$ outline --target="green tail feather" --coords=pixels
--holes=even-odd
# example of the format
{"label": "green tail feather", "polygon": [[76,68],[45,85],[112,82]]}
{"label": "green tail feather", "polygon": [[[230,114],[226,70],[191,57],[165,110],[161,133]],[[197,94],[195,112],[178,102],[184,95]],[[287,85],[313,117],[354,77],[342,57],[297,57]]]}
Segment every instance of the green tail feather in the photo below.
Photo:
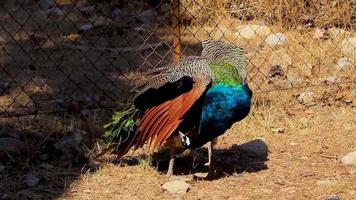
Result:
{"label": "green tail feather", "polygon": [[115,112],[113,116],[112,117],[112,121],[104,126],[105,130],[107,131],[103,134],[109,144],[117,143],[119,145],[124,144],[131,141],[133,138],[135,134],[135,130],[138,124],[138,115],[139,111],[133,106],[135,105],[127,105],[120,111]]}

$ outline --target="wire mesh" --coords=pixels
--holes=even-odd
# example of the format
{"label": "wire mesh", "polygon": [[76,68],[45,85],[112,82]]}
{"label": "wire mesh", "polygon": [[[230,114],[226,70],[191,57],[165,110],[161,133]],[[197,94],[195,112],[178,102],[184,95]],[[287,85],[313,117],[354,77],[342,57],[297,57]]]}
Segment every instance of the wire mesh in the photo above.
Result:
{"label": "wire mesh", "polygon": [[[200,42],[207,37],[242,45],[249,60],[249,83],[254,92],[264,92],[314,86],[329,87],[329,84],[355,83],[355,61],[356,39],[354,35],[355,23],[344,27],[317,27],[312,20],[305,19],[299,27],[286,29],[284,25],[274,24],[267,19],[252,15],[243,2],[238,1],[224,2],[216,1],[215,7],[210,7],[202,1],[155,0],[147,1],[140,0],[130,1],[108,1],[104,2],[80,0],[22,0],[20,1],[3,1],[0,6],[0,67],[0,117],[4,118],[43,114],[67,113],[73,104],[79,104],[84,109],[114,109],[117,105],[117,101],[128,98],[130,89],[140,71],[160,67],[177,60],[182,56],[199,55],[201,50]],[[271,16],[271,20],[277,17]]]}

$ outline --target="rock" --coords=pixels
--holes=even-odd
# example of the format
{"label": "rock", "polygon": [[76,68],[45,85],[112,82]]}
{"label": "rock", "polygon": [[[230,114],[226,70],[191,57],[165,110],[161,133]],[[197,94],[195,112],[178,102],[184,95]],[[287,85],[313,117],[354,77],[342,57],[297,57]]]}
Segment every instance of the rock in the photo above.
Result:
{"label": "rock", "polygon": [[96,11],[95,8],[95,6],[86,6],[80,9],[80,11],[84,14],[88,16],[94,16]]}
{"label": "rock", "polygon": [[92,29],[93,27],[93,25],[91,24],[83,24],[85,25],[80,26],[79,31],[82,32],[86,32]]}
{"label": "rock", "polygon": [[342,200],[341,197],[338,196],[338,195],[332,194],[334,195],[331,195],[325,198],[325,200]]}
{"label": "rock", "polygon": [[336,186],[337,185],[337,181],[333,180],[326,179],[322,180],[317,181],[317,183],[315,183],[319,186],[330,187]]}
{"label": "rock", "polygon": [[270,46],[283,45],[287,40],[287,36],[283,33],[275,33],[270,35],[265,39],[265,43],[269,45]]}
{"label": "rock", "polygon": [[254,25],[250,24],[252,25],[244,25],[239,28],[238,27],[238,32],[235,33],[235,35],[243,37],[245,39],[251,39],[257,37],[264,37],[268,35],[271,31],[269,27],[265,25]]}
{"label": "rock", "polygon": [[356,49],[356,37],[352,37],[350,38],[344,39],[340,44],[341,51],[344,55],[352,58],[356,58],[356,53],[355,55]]}
{"label": "rock", "polygon": [[[335,66],[336,69],[340,71],[345,70],[351,69],[353,65],[351,60],[349,58],[345,57],[341,58],[340,58]],[[355,50],[356,52],[356,49]]]}
{"label": "rock", "polygon": [[99,17],[95,20],[95,21],[93,25],[95,27],[99,27],[103,26],[107,24],[107,21],[105,17],[101,16]]}
{"label": "rock", "polygon": [[288,144],[291,146],[297,146],[299,144],[297,143],[292,141]]}
{"label": "rock", "polygon": [[155,22],[157,18],[156,15],[155,15],[153,10],[146,10],[139,14],[136,18],[137,20],[143,23],[147,23],[149,24]]}
{"label": "rock", "polygon": [[138,33],[143,33],[147,31],[142,27],[136,27],[134,30]]}
{"label": "rock", "polygon": [[50,7],[54,7],[56,5],[55,0],[41,0],[39,1],[38,2],[38,3],[42,9],[49,9]]}
{"label": "rock", "polygon": [[61,9],[57,7],[53,8],[51,8],[46,11],[47,15],[54,16],[64,16],[65,14],[65,12]]}
{"label": "rock", "polygon": [[344,156],[341,160],[342,163],[346,165],[352,165],[356,166],[356,151],[354,151]]}
{"label": "rock", "polygon": [[260,139],[256,139],[249,142],[245,143],[241,145],[239,145],[239,148],[244,151],[254,154],[258,156],[267,156],[268,154],[268,147],[264,141]]}
{"label": "rock", "polygon": [[0,83],[0,88],[1,90],[0,91],[5,93],[9,92],[9,91],[11,88],[11,83],[8,81],[4,81],[6,82]]}
{"label": "rock", "polygon": [[317,28],[314,33],[313,38],[314,39],[325,39],[326,37],[326,31],[323,29],[321,29]]}
{"label": "rock", "polygon": [[346,37],[350,37],[348,36],[352,34],[351,33],[342,29],[336,28],[331,28],[327,30],[327,35],[328,33],[329,38],[335,41],[340,41]]}
{"label": "rock", "polygon": [[169,181],[171,182],[167,182],[162,185],[162,188],[166,190],[171,193],[185,193],[189,190],[190,186],[191,185],[183,181]]}
{"label": "rock", "polygon": [[17,139],[13,138],[5,137],[4,138],[0,138],[0,154],[3,153],[13,153],[18,154],[25,150],[25,144],[21,141]]}
{"label": "rock", "polygon": [[45,169],[52,169],[54,166],[47,163],[41,163],[43,164],[39,165],[40,168]]}
{"label": "rock", "polygon": [[64,137],[54,145],[58,149],[62,149],[62,150],[70,148],[77,148],[81,145],[83,138],[83,136],[79,133],[72,133],[74,134],[67,135]]}
{"label": "rock", "polygon": [[278,66],[279,69],[280,67],[282,72],[283,70],[283,74],[288,71],[288,68],[291,64],[292,66],[292,58],[284,51],[286,50],[279,50],[277,51],[273,51],[270,58],[269,57],[268,63],[272,66],[271,68]]}
{"label": "rock", "polygon": [[272,66],[267,75],[267,77],[271,80],[275,79],[279,77],[283,77],[285,73],[285,71],[283,69],[280,65],[276,65]]}
{"label": "rock", "polygon": [[290,82],[291,86],[297,84],[299,84],[303,82],[303,80],[299,75],[295,74],[287,74],[286,78],[287,78],[289,84]]}
{"label": "rock", "polygon": [[340,81],[339,78],[338,78],[335,76],[330,76],[326,78],[325,78],[324,82],[330,84],[334,84]]}
{"label": "rock", "polygon": [[82,8],[87,4],[87,0],[78,0],[75,6],[77,6],[75,7],[81,9]]}
{"label": "rock", "polygon": [[285,132],[284,128],[273,128],[271,129],[272,133],[284,133]]}
{"label": "rock", "polygon": [[284,133],[284,128],[273,128],[271,129],[272,133]]}
{"label": "rock", "polygon": [[305,92],[300,94],[299,93],[297,100],[298,98],[299,103],[304,104],[308,104],[312,102],[313,102],[315,95],[313,92]]}
{"label": "rock", "polygon": [[[115,20],[119,19],[126,22],[130,22],[133,20],[131,19],[136,19],[137,21],[137,14],[133,13],[131,9],[125,8],[120,8],[122,9],[116,8],[114,8],[111,14],[112,19],[117,19]],[[133,17],[135,17],[136,15],[136,18]]]}
{"label": "rock", "polygon": [[33,175],[34,174],[27,173],[29,174],[25,174],[23,178],[23,182],[26,186],[31,187],[36,186],[39,182],[39,178]]}

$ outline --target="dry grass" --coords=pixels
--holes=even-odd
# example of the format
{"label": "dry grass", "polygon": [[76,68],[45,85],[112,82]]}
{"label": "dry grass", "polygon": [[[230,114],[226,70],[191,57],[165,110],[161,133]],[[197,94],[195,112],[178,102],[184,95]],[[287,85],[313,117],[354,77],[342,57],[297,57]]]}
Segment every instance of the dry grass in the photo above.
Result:
{"label": "dry grass", "polygon": [[[80,161],[74,166],[67,166],[51,145],[66,134],[80,130],[80,125],[75,117],[68,113],[53,115],[39,115],[27,117],[7,119],[0,119],[0,132],[29,137],[23,130],[32,130],[42,140],[34,139],[31,145],[43,146],[47,145],[52,148],[27,152],[34,160],[20,158],[20,164],[0,162],[0,199],[2,190],[18,199],[30,198],[45,199],[56,198],[69,199],[142,199],[142,195],[148,199],[319,199],[335,193],[344,199],[355,199],[356,189],[353,184],[356,180],[354,168],[342,165],[339,158],[355,149],[355,91],[355,66],[356,58],[354,54],[346,55],[340,51],[340,42],[349,37],[355,37],[355,1],[313,1],[309,5],[302,1],[272,1],[268,0],[228,1],[216,1],[197,0],[195,1],[182,1],[192,15],[197,17],[192,21],[192,26],[182,26],[182,39],[185,55],[195,55],[200,53],[199,41],[210,36],[214,38],[242,44],[245,48],[250,61],[249,73],[252,78],[250,84],[254,92],[254,108],[248,118],[232,127],[221,139],[217,147],[220,159],[218,163],[219,175],[213,182],[191,180],[191,173],[205,171],[206,168],[190,169],[190,161],[181,160],[177,162],[179,178],[186,178],[192,185],[191,191],[183,195],[172,195],[162,190],[160,185],[171,179],[164,176],[168,159],[158,156],[162,161],[143,156],[138,152],[133,152],[129,155],[136,157],[120,164],[113,162],[102,162],[99,169],[88,167],[92,163]],[[121,47],[141,45],[141,39],[131,32],[137,28],[142,28],[146,31],[140,37],[150,38],[149,42],[164,41],[170,43],[167,27],[161,27],[154,35],[152,27],[140,24],[133,20],[125,34],[111,36],[108,41],[100,39],[105,36],[105,29],[111,30],[115,26],[96,29],[85,37],[76,33],[77,29],[76,24],[87,23],[87,19],[81,19],[72,24],[64,19],[62,28],[70,36],[63,36],[54,23],[34,8],[34,16],[44,27],[36,29],[31,19],[22,29],[34,36],[42,32],[59,32],[51,37],[61,45],[67,45],[74,41],[93,41],[103,52],[92,49],[84,52],[90,61],[98,59],[96,66],[105,72],[100,75],[92,66],[82,62],[82,52],[74,47],[69,51],[65,48],[47,48],[44,52],[49,53],[56,63],[60,63],[58,70],[46,57],[44,53],[37,48],[30,59],[24,51],[15,51],[18,47],[11,43],[5,44],[12,49],[15,62],[7,64],[5,70],[14,75],[20,84],[14,85],[10,92],[0,96],[0,105],[11,111],[26,112],[40,106],[42,112],[54,109],[53,105],[41,104],[64,98],[65,102],[75,99],[85,99],[87,93],[97,97],[105,106],[128,92],[127,80],[117,72],[117,66],[125,70],[125,76],[132,78],[140,66],[151,67],[155,64],[162,65],[170,61],[169,47],[158,47],[142,56],[127,54],[117,56],[105,51],[113,46]],[[251,141],[259,138],[269,146],[268,160],[260,160],[245,154],[237,145]],[[313,39],[314,28],[291,29],[289,28],[312,23],[319,27],[341,26],[350,30],[339,29],[341,34],[323,39]],[[259,20],[264,20],[270,25],[251,39],[243,38],[239,33],[245,24],[260,24]],[[289,37],[283,46],[270,47],[263,42],[270,33],[283,32]],[[22,176],[25,171],[34,172],[40,179],[39,185],[32,188],[25,188],[21,181]],[[277,62],[285,69],[286,75],[271,82],[266,79],[271,66]],[[111,115],[105,110],[91,112],[90,117],[94,124],[100,126]],[[302,105],[296,101],[298,93],[313,91],[316,95],[312,104]],[[334,67],[339,59],[346,56],[350,58],[353,66],[348,70],[338,72]],[[348,84],[332,85],[325,84],[324,79],[329,76],[335,76],[344,81],[354,81]],[[5,25],[14,35],[19,27],[10,20]],[[300,78],[300,82],[291,84],[286,81],[287,75],[295,75]],[[33,49],[29,39],[21,38],[18,32],[19,40],[29,49]],[[46,137],[55,132],[62,136],[48,142]],[[207,151],[201,150],[199,163],[204,163]],[[44,162],[52,164],[53,169],[43,169],[39,166]],[[68,74],[80,85],[70,84],[64,74]],[[38,70],[32,71],[26,70],[31,60]],[[28,96],[25,91],[32,97],[53,97],[42,102]],[[42,84],[41,76],[41,71],[48,76],[47,84]],[[27,15],[20,9],[15,13],[20,18]],[[114,100],[101,100],[102,95],[112,96]],[[13,80],[5,74],[0,74],[1,79]],[[43,154],[48,154],[49,159],[38,159]],[[120,88],[112,87],[107,78]],[[273,133],[277,129],[283,130],[284,133]],[[331,180],[330,185],[320,181]],[[47,89],[50,95],[44,94],[43,89]],[[107,89],[107,94],[102,94],[103,88]],[[260,92],[274,90],[268,94]],[[100,150],[103,146],[99,145],[95,148]],[[59,75],[59,69],[65,71]],[[185,17],[190,18],[189,14],[185,13]],[[75,159],[79,154],[72,154]],[[308,87],[315,84],[319,87]],[[129,44],[123,43],[129,39]],[[94,83],[100,83],[100,88]],[[1,169],[3,163],[6,169]]]}
{"label": "dry grass", "polygon": [[[355,134],[356,122],[353,117],[356,113],[355,107],[330,98],[325,102],[315,99],[316,104],[312,106],[304,106],[295,102],[295,96],[299,91],[287,91],[255,95],[253,111],[245,120],[235,125],[225,134],[220,138],[217,149],[220,160],[218,160],[218,179],[213,181],[194,181],[189,173],[170,178],[164,175],[164,171],[158,170],[155,166],[147,167],[147,162],[143,161],[132,165],[122,165],[104,164],[100,170],[92,174],[84,174],[80,179],[70,186],[66,193],[59,199],[124,199],[141,199],[143,195],[147,199],[323,199],[330,195],[336,194],[343,199],[355,199],[356,189],[353,184],[356,180],[355,168],[341,164],[340,160],[342,156],[355,149],[356,145],[354,138]],[[268,145],[269,152],[268,159],[263,162],[250,157],[240,150],[235,148],[235,144],[242,144],[259,138]],[[161,189],[161,184],[173,179],[183,179],[189,182],[192,186],[187,194],[177,195],[171,194]],[[201,165],[206,159],[206,150],[199,153]],[[190,165],[178,159],[177,165],[183,165],[189,169]],[[314,88],[313,92],[323,95],[326,91]],[[274,128],[282,128],[284,133],[273,133]],[[263,163],[267,168],[255,167]]]}
{"label": "dry grass", "polygon": [[261,20],[265,21],[269,24],[281,25],[285,27],[296,27],[299,25],[304,25],[309,23],[313,26],[324,27],[324,28],[338,26],[351,28],[355,28],[356,18],[356,3],[352,0],[337,0],[339,1],[325,0],[302,1],[296,0],[280,0],[276,1],[268,0],[250,0],[246,1],[234,0],[197,0],[193,1],[185,0],[181,2],[183,3],[182,15],[186,18],[193,18],[198,19],[194,22],[202,23],[206,22],[210,19],[229,18],[236,18],[244,20]]}

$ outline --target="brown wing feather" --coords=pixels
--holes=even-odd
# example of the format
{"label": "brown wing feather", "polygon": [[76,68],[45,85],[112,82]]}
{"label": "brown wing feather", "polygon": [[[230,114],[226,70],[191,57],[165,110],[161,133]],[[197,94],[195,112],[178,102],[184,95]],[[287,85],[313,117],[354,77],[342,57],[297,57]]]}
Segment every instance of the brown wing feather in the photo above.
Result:
{"label": "brown wing feather", "polygon": [[[174,99],[170,100],[158,105],[151,108],[145,113],[140,124],[138,131],[139,131],[138,142],[136,143],[136,147],[142,146],[145,141],[149,141],[150,150],[154,150],[161,146],[165,141],[167,139],[171,136],[182,121],[184,116],[187,112],[200,97],[206,89],[206,85],[203,86],[196,83],[192,89],[192,90],[179,96]],[[163,120],[159,118],[163,116],[169,119]]]}

